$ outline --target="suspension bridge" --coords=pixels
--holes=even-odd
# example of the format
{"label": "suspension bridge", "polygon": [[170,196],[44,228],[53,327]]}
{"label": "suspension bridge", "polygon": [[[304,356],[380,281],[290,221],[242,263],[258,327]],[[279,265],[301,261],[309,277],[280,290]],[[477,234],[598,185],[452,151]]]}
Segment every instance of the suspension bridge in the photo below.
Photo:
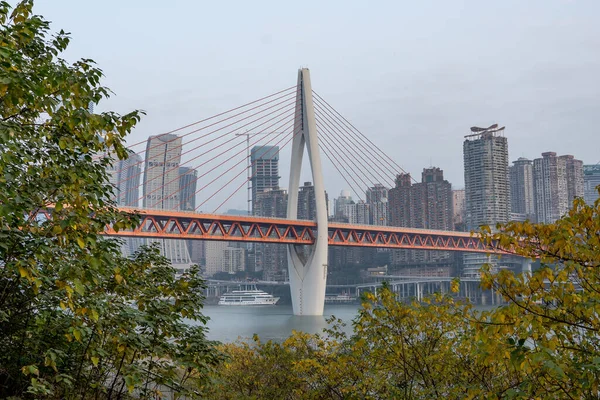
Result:
{"label": "suspension bridge", "polygon": [[[117,199],[122,210],[141,215],[141,223],[136,229],[128,231],[107,228],[106,235],[157,240],[173,243],[180,239],[283,244],[287,247],[288,272],[294,315],[322,315],[327,275],[328,246],[367,247],[493,253],[497,251],[469,233],[387,226],[350,224],[329,222],[326,201],[321,152],[361,202],[364,188],[383,183],[392,185],[402,168],[312,89],[309,69],[300,69],[296,85],[202,120],[131,145],[132,155],[116,174]],[[218,211],[237,193],[245,189],[249,181],[256,182],[261,157],[271,151],[274,145],[281,149],[290,146],[291,156],[286,219],[256,216],[222,215]],[[305,149],[308,157],[314,188],[315,219],[311,220],[298,220],[298,201],[302,163]],[[224,198],[209,214],[202,211],[212,200]],[[163,245],[164,252],[176,252],[174,245]],[[181,166],[189,166],[183,175],[190,179],[182,180]],[[250,147],[258,155],[250,161]],[[143,173],[143,184],[139,183]]]}

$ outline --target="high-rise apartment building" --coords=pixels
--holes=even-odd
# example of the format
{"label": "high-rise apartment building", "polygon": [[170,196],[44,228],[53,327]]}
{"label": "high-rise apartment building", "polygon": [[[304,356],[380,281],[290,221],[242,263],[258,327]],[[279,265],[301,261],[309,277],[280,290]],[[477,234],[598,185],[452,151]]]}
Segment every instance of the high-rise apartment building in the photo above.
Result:
{"label": "high-rise apartment building", "polygon": [[[427,229],[454,230],[453,213],[453,199],[451,185],[443,176],[443,171],[436,167],[423,169],[421,182],[412,184],[410,174],[399,174],[396,179],[396,187],[389,190],[390,212],[390,218],[393,225],[407,227]],[[448,262],[450,254],[446,252],[402,251],[395,251],[392,256],[395,264],[412,263],[410,264]]]}
{"label": "high-rise apartment building", "polygon": [[314,187],[311,182],[304,182],[303,186],[299,187],[298,198],[297,218],[301,220],[316,220],[316,203]]}
{"label": "high-rise apartment building", "polygon": [[511,220],[524,220],[528,219],[535,222],[535,209],[533,179],[533,168],[532,161],[522,157],[517,160],[513,161],[513,165],[509,167],[510,181],[511,205]]}
{"label": "high-rise apartment building", "polygon": [[227,249],[230,243],[223,241],[205,241],[205,275],[209,277],[219,272],[224,272],[224,255],[225,249]]}
{"label": "high-rise apartment building", "polygon": [[510,188],[508,178],[508,141],[503,135],[504,128],[497,128],[497,124],[489,128],[471,128],[473,133],[466,136],[463,144],[465,185],[466,223],[468,230],[476,230],[482,225],[492,225],[508,222],[510,218]]}
{"label": "high-rise apartment building", "polygon": [[440,168],[434,167],[429,168],[425,168],[422,173],[422,181],[413,185],[415,195],[413,199],[415,206],[417,223],[427,229],[450,230],[454,230],[453,217],[453,205],[452,188],[450,183],[444,179],[443,172]]}
{"label": "high-rise apartment building", "polygon": [[251,150],[250,159],[251,157],[251,166],[252,176],[251,180],[252,184],[252,197],[253,215],[260,215],[253,211],[257,197],[257,193],[263,192],[267,190],[279,188],[279,146],[254,146]]}
{"label": "high-rise apartment building", "polygon": [[583,162],[574,158],[572,155],[565,155],[560,157],[560,158],[564,159],[566,166],[567,192],[567,200],[569,204],[569,208],[571,208],[574,198],[584,198],[584,183]]}
{"label": "high-rise apartment building", "polygon": [[401,174],[397,176],[395,188],[389,190],[390,210],[390,218],[393,226],[398,226],[428,229],[453,230],[453,202],[451,184],[443,178],[443,171],[436,167],[422,169],[422,182],[412,184],[410,174]]}
{"label": "high-rise apartment building", "polygon": [[[263,279],[269,281],[285,281],[287,276],[287,251],[286,246],[269,243],[257,243],[254,247],[254,271],[262,271]],[[286,190],[280,189],[271,189],[257,193],[255,205],[255,214],[266,217],[285,218],[287,214],[287,210],[288,194]]]}
{"label": "high-rise apartment building", "polygon": [[[181,166],[179,168],[180,207],[180,210],[185,211],[195,211],[196,203],[197,171],[197,170],[189,167]],[[191,262],[198,264],[202,264],[202,258],[200,257],[203,253],[204,241],[198,240],[186,240],[189,254]]]}
{"label": "high-rise apartment building", "polygon": [[[301,220],[316,220],[316,202],[314,185],[310,182],[304,182],[304,185],[299,187],[298,198],[297,218]],[[325,193],[325,197],[327,208],[329,203],[328,195],[329,194]],[[327,214],[329,214],[329,210],[327,210]]]}
{"label": "high-rise apartment building", "polygon": [[[500,128],[495,124],[487,128],[472,127],[471,134],[466,136],[463,145],[465,188],[465,212],[466,230],[475,232],[482,225],[487,225],[494,228],[497,223],[507,223],[510,218],[510,193],[509,176],[508,145],[507,139],[503,136],[504,127]],[[489,263],[498,268],[508,267],[508,257],[504,257],[501,261],[504,265],[500,265],[497,257],[473,253],[466,253],[463,257],[463,264],[462,275],[468,277],[479,277],[481,266],[485,263]]]}
{"label": "high-rise apartment building", "polygon": [[180,210],[185,211],[194,211],[196,207],[196,199],[197,175],[197,170],[192,168],[183,166],[184,167],[179,167],[179,176],[180,198]]}
{"label": "high-rise apartment building", "polygon": [[453,214],[454,230],[461,231],[465,231],[465,190],[463,189],[452,190],[453,198]]}
{"label": "high-rise apartment building", "polygon": [[394,188],[390,189],[389,194],[389,202],[390,224],[392,226],[409,227],[413,224],[411,213],[411,193],[412,183],[410,174],[406,173],[402,173],[397,175]]}
{"label": "high-rise apartment building", "polygon": [[585,202],[589,205],[594,205],[594,203],[599,197],[597,188],[600,184],[600,163],[595,165],[583,165],[584,181],[584,196]]}
{"label": "high-rise apartment building", "polygon": [[371,213],[371,224],[385,226],[389,225],[389,214],[388,193],[389,189],[379,183],[377,183],[366,190],[366,203],[369,204]]}
{"label": "high-rise apartment building", "polygon": [[352,224],[367,225],[371,225],[371,216],[370,205],[366,203],[362,200],[361,200],[353,204],[346,204],[342,206],[341,215],[345,222]]}
{"label": "high-rise apartment building", "polygon": [[575,160],[573,156],[569,155],[563,156],[557,156],[555,152],[546,152],[542,154],[542,158],[535,159],[533,163],[533,176],[535,199],[535,205],[536,219],[538,223],[552,223],[563,216],[569,209],[575,197],[583,197],[583,163],[579,160]]}
{"label": "high-rise apartment building", "polygon": [[117,185],[118,191],[117,203],[122,206],[131,207],[139,207],[139,191],[141,176],[141,168],[143,163],[142,156],[132,152],[126,160],[119,161],[118,187]]}
{"label": "high-rise apartment building", "polygon": [[234,247],[230,245],[223,250],[222,271],[230,274],[234,274],[237,272],[246,271],[246,250],[241,247]]}
{"label": "high-rise apartment building", "polygon": [[534,160],[534,184],[535,200],[536,220],[540,223],[552,223],[563,215],[568,209],[566,181],[566,164],[560,161],[555,152],[544,152],[541,157]]}
{"label": "high-rise apartment building", "polygon": [[[252,213],[257,216],[274,217],[285,217],[287,213],[287,192],[279,190],[279,146],[255,146],[251,150],[252,190]],[[263,279],[270,280],[280,279],[287,269],[287,254],[284,246],[278,246],[273,244],[257,243],[253,246],[251,265],[254,272],[263,272]]]}
{"label": "high-rise apartment building", "polygon": [[[150,136],[147,142],[144,173],[143,196],[143,207],[152,209],[175,210],[180,210],[181,195],[179,166],[181,157],[182,139],[174,134],[165,134],[167,135]],[[148,242],[160,242],[161,251],[164,256],[170,260],[174,267],[181,270],[188,268],[191,263],[188,247],[186,241],[170,239],[147,239]]]}
{"label": "high-rise apartment building", "polygon": [[335,199],[334,208],[334,220],[341,222],[348,221],[347,217],[344,214],[345,210],[345,206],[348,205],[355,204],[350,194],[350,191],[346,190],[342,190],[339,197]]}

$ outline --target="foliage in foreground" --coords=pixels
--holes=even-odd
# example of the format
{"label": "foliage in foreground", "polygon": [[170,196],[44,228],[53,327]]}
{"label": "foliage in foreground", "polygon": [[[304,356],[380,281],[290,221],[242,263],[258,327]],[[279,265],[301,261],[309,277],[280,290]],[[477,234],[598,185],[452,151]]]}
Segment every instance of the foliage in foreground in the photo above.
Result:
{"label": "foliage in foreground", "polygon": [[554,224],[509,223],[494,235],[487,230],[486,240],[519,255],[541,259],[542,267],[529,275],[517,275],[504,270],[495,275],[484,269],[482,283],[487,288],[493,287],[509,301],[507,306],[479,313],[468,304],[458,303],[450,296],[437,295],[421,303],[406,304],[398,301],[388,288],[366,298],[350,336],[335,328],[325,336],[297,333],[282,343],[262,342],[226,344],[221,347],[229,357],[221,369],[212,375],[211,399],[305,398],[310,399],[381,399],[397,398],[412,399],[447,398],[456,399],[482,398],[599,399],[600,364],[600,200],[592,208],[577,199],[570,213]]}
{"label": "foliage in foreground", "polygon": [[[106,169],[113,160],[107,154],[128,157],[122,140],[140,118],[137,111],[124,115],[107,112],[93,115],[87,108],[108,95],[108,90],[100,85],[101,72],[91,60],[81,60],[71,64],[59,57],[69,43],[69,36],[62,31],[53,37],[48,34],[49,24],[40,17],[32,14],[32,2],[24,1],[13,9],[5,2],[0,3],[0,362],[0,397],[41,398],[120,398],[129,394],[146,398],[167,385],[180,392],[195,395],[187,381],[204,376],[204,371],[216,362],[213,350],[206,339],[203,325],[201,289],[203,284],[194,268],[185,276],[176,278],[174,269],[159,254],[156,248],[144,248],[130,260],[121,256],[119,243],[100,236],[108,223],[118,230],[133,226],[137,220],[115,209]],[[54,207],[53,219],[48,220],[35,219],[34,214],[50,205]],[[196,328],[185,324],[183,318],[198,321]]]}

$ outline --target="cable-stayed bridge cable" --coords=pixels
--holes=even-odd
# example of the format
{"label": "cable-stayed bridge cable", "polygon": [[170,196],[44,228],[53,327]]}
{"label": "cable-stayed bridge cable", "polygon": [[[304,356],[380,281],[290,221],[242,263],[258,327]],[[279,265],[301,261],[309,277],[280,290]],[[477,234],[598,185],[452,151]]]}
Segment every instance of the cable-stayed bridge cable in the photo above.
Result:
{"label": "cable-stayed bridge cable", "polygon": [[[291,102],[289,99],[284,100],[269,107],[256,112],[250,115],[228,124],[205,134],[201,135],[186,143],[187,144],[191,143],[209,136],[226,128],[230,127],[264,112],[287,102],[287,104],[280,108],[265,115],[269,116],[285,107],[296,103],[295,97]],[[208,127],[203,127],[203,128],[195,130],[186,134],[150,147],[147,151],[157,147],[162,146],[173,141],[204,129]],[[265,117],[264,115],[258,118],[241,126],[239,126],[220,136],[222,137],[232,133],[244,127],[248,126]],[[139,173],[118,182],[119,185],[135,177],[139,176],[142,172]],[[138,166],[146,161],[141,161],[131,166]],[[183,146],[183,140],[182,144],[174,147],[175,149]],[[173,156],[170,160],[164,161],[167,162],[178,156]],[[201,144],[199,148],[205,144]],[[163,152],[158,154],[165,154]],[[186,151],[188,152],[194,149]],[[154,166],[150,167],[154,169]]]}
{"label": "cable-stayed bridge cable", "polygon": [[[365,140],[369,143],[379,151],[394,165],[398,168],[398,173],[402,172],[403,173],[408,173],[400,166],[388,155],[384,152],[365,135],[353,125],[336,110],[322,97],[318,93],[313,90],[313,92],[317,99],[321,100],[325,105],[344,121],[347,126],[353,131],[358,133],[363,140]],[[411,176],[411,178],[416,182],[415,178]]]}
{"label": "cable-stayed bridge cable", "polygon": [[[243,181],[241,185],[236,188],[233,193],[232,193],[222,202],[217,206],[213,212],[214,213],[215,213],[232,197],[247,184],[247,181]],[[294,134],[280,147],[280,150],[286,147],[289,143],[295,136],[296,134],[300,132],[300,130],[296,130]],[[249,179],[253,179],[256,175],[256,170],[249,178]],[[255,160],[252,164],[253,165],[259,160]],[[235,177],[237,177],[242,174],[240,173]],[[209,200],[208,198],[205,202]]]}
{"label": "cable-stayed bridge cable", "polygon": [[[348,147],[353,150],[356,155],[365,165],[372,166],[375,172],[370,172],[377,182],[378,179],[383,183],[391,181],[393,183],[397,174],[389,167],[381,166],[382,157],[374,154],[369,147],[356,142],[351,134],[328,116],[325,110],[321,109],[315,101],[315,113],[323,122],[329,126],[342,146],[348,151]],[[369,154],[370,158],[365,157]],[[336,131],[339,135],[335,134]]]}
{"label": "cable-stayed bridge cable", "polygon": [[[374,165],[378,165],[373,161],[377,160],[368,160],[362,155],[366,153],[365,149],[357,149],[351,145],[353,144],[347,140],[341,135],[336,134],[336,127],[331,125],[326,118],[321,115],[319,111],[314,112],[318,122],[330,128],[327,132],[335,137],[330,138],[332,142],[342,147],[345,151],[341,151],[351,160],[356,159],[363,165],[358,166],[353,161],[353,163],[357,169],[361,169],[368,172],[372,179],[368,179],[372,183],[378,183],[387,184],[390,180],[393,184],[394,177],[385,176],[385,173],[381,174],[378,168],[368,168]],[[355,157],[351,154],[355,153]]]}
{"label": "cable-stayed bridge cable", "polygon": [[[244,148],[228,158],[218,164],[203,174],[202,174],[182,188],[179,188],[174,192],[168,195],[170,196],[174,195],[179,191],[181,191],[186,188],[190,186],[193,182],[197,182],[201,178],[214,171],[228,162],[234,159],[241,154],[247,151],[247,147]],[[293,114],[294,110],[290,110],[291,114],[287,118],[283,118],[270,126],[266,128],[261,132],[258,132],[251,135],[253,137],[260,136],[261,133],[269,129],[277,124],[280,124],[274,129],[277,130],[286,125]],[[208,160],[202,163],[193,169],[196,169],[208,163],[213,161],[219,157],[223,154],[227,152],[227,151],[222,152]],[[263,138],[260,138],[249,146],[253,146],[260,142]],[[234,167],[240,164],[245,158],[241,160],[241,161],[234,165]],[[185,199],[187,202],[190,199]],[[175,180],[176,179],[172,179],[171,182]],[[219,175],[220,178],[223,174]],[[283,120],[283,123],[279,123]],[[229,171],[228,169],[225,173]],[[197,194],[199,191],[196,191]],[[189,197],[191,198],[191,194]]]}
{"label": "cable-stayed bridge cable", "polygon": [[338,166],[339,165],[341,165],[344,170],[344,168],[342,164],[338,162],[334,162],[324,147],[322,143],[319,143],[319,147],[329,161],[331,163],[351,189],[360,201],[363,201],[359,191],[357,191],[354,187],[348,180],[345,175],[341,172]]}
{"label": "cable-stayed bridge cable", "polygon": [[[184,126],[158,135],[156,136],[159,137],[177,132],[179,131],[213,119],[227,114],[234,111],[238,110],[261,101],[291,90],[292,89],[297,89],[297,85],[292,86],[272,94],[242,105],[209,117]],[[136,146],[148,142],[145,140],[133,144],[126,147],[131,148]],[[243,113],[248,111],[248,110]]]}
{"label": "cable-stayed bridge cable", "polygon": [[[369,187],[374,186],[374,182],[371,182],[366,175],[359,173],[364,167],[362,168],[356,164],[356,163],[350,155],[346,154],[342,151],[340,152],[331,139],[326,135],[321,135],[320,139],[323,143],[327,145],[327,149],[331,152],[333,152],[342,160],[346,163],[350,170],[355,170],[356,174],[355,175],[349,174],[352,179],[355,176],[362,182],[364,190],[368,189]],[[320,126],[322,132],[327,131],[327,128],[324,128],[323,125],[318,125],[318,131]],[[318,118],[316,118],[317,124],[320,122]],[[353,167],[349,165],[352,163]]]}
{"label": "cable-stayed bridge cable", "polygon": [[[210,196],[203,202],[194,209],[197,210],[219,192],[226,186],[242,174],[247,172],[247,166],[244,166],[244,169],[242,170],[233,178],[217,191]],[[230,168],[207,184],[195,192],[198,193],[203,190],[218,179],[228,172],[229,172],[234,168],[243,162],[248,160],[244,159]],[[267,144],[271,143],[275,138],[279,136],[284,133],[276,135],[270,140],[266,143],[261,146],[257,151],[259,151],[264,148]],[[278,141],[275,145],[279,144],[282,141],[289,135],[290,135],[294,132],[292,131]],[[261,156],[265,154],[269,150],[265,148]]]}
{"label": "cable-stayed bridge cable", "polygon": [[[295,108],[290,108],[294,103],[290,103],[285,106],[289,108],[273,117],[253,127],[259,127],[285,114],[285,116],[274,123],[263,129],[260,133],[264,132],[282,121],[290,118],[290,113],[294,112]],[[166,174],[182,166],[185,166],[192,161],[217,149],[239,138],[234,135],[232,138],[190,159],[183,163],[181,163],[164,172]],[[168,162],[201,147],[206,144],[211,142],[217,139],[221,139],[226,136],[238,130],[237,129],[229,132],[228,133],[210,141],[202,144],[184,152],[179,155],[173,156]],[[210,161],[227,152],[243,144],[243,141],[230,147],[212,158]],[[172,180],[155,189],[151,192],[145,194],[137,200],[143,199],[146,195],[150,195],[176,179],[174,177]],[[143,181],[143,184],[147,184],[152,181],[158,178],[159,176]],[[256,122],[275,113],[274,111],[266,116],[255,120],[252,123]],[[198,166],[193,168],[196,169],[200,167]],[[285,107],[281,107],[278,111]],[[206,164],[204,163],[199,166]],[[149,169],[156,167],[154,166]],[[248,126],[246,125],[241,127]]]}
{"label": "cable-stayed bridge cable", "polygon": [[[318,112],[327,115],[327,119],[333,123],[338,127],[338,131],[342,134],[341,129],[347,134],[348,142],[351,141],[355,144],[355,148],[359,147],[367,154],[371,157],[369,161],[385,174],[391,176],[391,180],[393,183],[398,173],[398,171],[390,167],[389,163],[384,162],[385,155],[374,152],[371,146],[366,145],[365,142],[360,142],[355,138],[356,134],[349,130],[338,122],[333,121],[331,113],[325,108],[319,104],[318,100],[316,100],[315,105]],[[386,182],[390,178],[385,178]]]}

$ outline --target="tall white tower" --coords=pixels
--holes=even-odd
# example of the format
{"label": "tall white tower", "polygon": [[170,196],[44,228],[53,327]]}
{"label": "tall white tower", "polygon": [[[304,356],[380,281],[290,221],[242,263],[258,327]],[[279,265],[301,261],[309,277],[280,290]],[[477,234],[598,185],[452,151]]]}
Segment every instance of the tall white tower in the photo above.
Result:
{"label": "tall white tower", "polygon": [[293,245],[288,245],[288,265],[290,286],[294,315],[323,315],[327,270],[328,248],[328,220],[326,200],[318,142],[314,112],[310,74],[308,69],[300,69],[298,75],[298,83],[297,104],[301,105],[296,109],[294,129],[295,135],[293,139],[287,211],[287,219],[298,219],[298,197],[303,154],[306,147],[312,172],[312,179],[314,184],[316,208],[317,238],[308,255]]}

